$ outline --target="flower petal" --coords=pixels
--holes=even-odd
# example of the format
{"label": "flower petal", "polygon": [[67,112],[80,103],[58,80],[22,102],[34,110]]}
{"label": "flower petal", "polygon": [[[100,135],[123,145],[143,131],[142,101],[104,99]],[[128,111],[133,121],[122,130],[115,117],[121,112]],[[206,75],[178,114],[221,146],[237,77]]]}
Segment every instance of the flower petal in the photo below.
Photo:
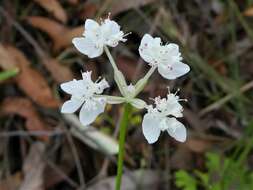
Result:
{"label": "flower petal", "polygon": [[67,101],[62,105],[61,110],[62,113],[72,113],[76,111],[83,103],[83,102],[84,101],[80,100],[74,98],[71,98],[71,99]]}
{"label": "flower petal", "polygon": [[83,35],[86,38],[90,39],[94,42],[98,43],[99,42],[103,42],[102,38],[101,27],[97,22],[91,19],[87,19],[85,22],[85,29]]}
{"label": "flower petal", "polygon": [[74,80],[63,83],[60,85],[61,89],[67,93],[73,95],[77,95],[77,96],[81,94],[82,94],[85,89],[85,87],[83,81],[84,80],[75,80],[74,78]]}
{"label": "flower petal", "polygon": [[156,101],[157,109],[161,111],[164,115],[168,116],[171,115],[177,118],[178,117],[183,117],[182,110],[183,112],[183,108],[182,106],[179,102],[179,97],[172,93],[170,93],[167,95],[167,99],[164,98],[162,99],[159,98],[159,97],[154,100],[158,100]]}
{"label": "flower petal", "polygon": [[103,45],[94,43],[94,41],[89,38],[79,37],[75,37],[77,38],[73,38],[72,42],[77,49],[82,53],[86,55],[90,58],[94,58],[100,56],[103,52]]}
{"label": "flower petal", "polygon": [[97,30],[95,29],[99,28],[99,24],[95,21],[91,19],[86,19],[85,24],[85,31],[92,30]]}
{"label": "flower petal", "polygon": [[165,52],[165,56],[166,55],[169,57],[173,56],[179,58],[180,60],[181,56],[181,53],[179,51],[179,46],[177,44],[173,43],[169,43],[169,44],[164,46],[165,50],[164,54]]}
{"label": "flower petal", "polygon": [[190,71],[190,67],[186,64],[180,62],[176,62],[178,63],[175,63],[171,65],[159,64],[158,67],[158,72],[165,78],[171,80],[175,79],[189,72]]}
{"label": "flower petal", "polygon": [[119,31],[120,33],[120,27],[117,22],[114,21],[109,19],[105,19],[103,25],[102,23],[101,30],[102,30],[104,34],[109,35],[113,35],[118,33]]}
{"label": "flower petal", "polygon": [[144,60],[149,63],[152,63],[153,59],[151,49],[152,43],[154,43],[154,39],[151,35],[147,34],[145,34],[142,39],[141,42],[140,46],[139,47],[139,53],[140,55],[143,59]]}
{"label": "flower petal", "polygon": [[82,107],[79,114],[80,122],[84,125],[86,126],[92,123],[100,113],[104,112],[105,107],[106,103],[105,99],[99,98],[101,99],[95,99],[86,101]]}
{"label": "flower petal", "polygon": [[103,36],[105,44],[112,47],[116,47],[118,45],[119,41],[126,41],[126,39],[123,39],[124,35],[124,34],[121,30],[120,32],[120,27],[117,22],[113,21],[109,19],[105,19],[104,23],[101,26],[101,32]]}
{"label": "flower petal", "polygon": [[144,136],[148,142],[150,144],[151,144],[157,141],[159,136],[160,136],[160,129],[157,124],[159,123],[159,118],[154,116],[153,114],[149,113],[147,113],[146,115],[145,113],[142,124],[142,129]]}
{"label": "flower petal", "polygon": [[102,80],[96,83],[95,83],[97,90],[96,89],[96,94],[101,94],[104,90],[105,89],[109,87],[110,87],[107,81],[105,80],[107,79],[102,79]]}
{"label": "flower petal", "polygon": [[169,134],[171,136],[176,140],[180,142],[185,142],[186,140],[186,129],[184,125],[180,122],[178,121],[174,118],[167,118],[167,122],[169,126],[167,130],[167,131]]}

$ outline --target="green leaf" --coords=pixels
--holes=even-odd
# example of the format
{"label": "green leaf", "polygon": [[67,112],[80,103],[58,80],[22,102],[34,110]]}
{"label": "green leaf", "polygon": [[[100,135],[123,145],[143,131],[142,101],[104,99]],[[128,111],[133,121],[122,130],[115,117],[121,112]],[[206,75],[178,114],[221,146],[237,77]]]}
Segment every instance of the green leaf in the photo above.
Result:
{"label": "green leaf", "polygon": [[9,71],[4,71],[0,73],[0,81],[3,81],[15,76],[18,74],[19,70],[16,68],[17,69],[7,70]]}
{"label": "green leaf", "polygon": [[220,159],[219,155],[215,153],[210,153],[210,152],[206,154],[206,160],[207,158],[206,165],[207,167],[210,172],[215,171],[219,171],[220,169]]}
{"label": "green leaf", "polygon": [[208,187],[209,185],[209,174],[208,173],[204,173],[200,171],[196,170],[195,172],[196,176],[198,176],[205,187]]}
{"label": "green leaf", "polygon": [[197,190],[197,182],[195,178],[190,175],[185,171],[184,170],[181,170],[177,171],[175,175],[176,179],[176,185],[178,188],[182,188],[184,190]]}

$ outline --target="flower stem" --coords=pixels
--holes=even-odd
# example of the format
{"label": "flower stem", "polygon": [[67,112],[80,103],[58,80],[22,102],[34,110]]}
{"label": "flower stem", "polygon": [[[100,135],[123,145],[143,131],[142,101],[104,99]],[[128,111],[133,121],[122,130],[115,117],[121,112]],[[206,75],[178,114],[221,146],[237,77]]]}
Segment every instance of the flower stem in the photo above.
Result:
{"label": "flower stem", "polygon": [[124,108],[124,110],[122,118],[120,124],[120,128],[119,145],[119,150],[117,166],[118,167],[117,169],[116,186],[115,190],[120,190],[121,185],[121,181],[123,170],[123,163],[125,147],[124,148],[125,143],[127,128],[129,120],[129,118],[131,114],[131,105],[127,103],[125,103]]}
{"label": "flower stem", "polygon": [[148,81],[148,80],[154,72],[156,70],[156,66],[152,66],[148,72],[147,72],[145,76],[138,81],[135,86],[136,90],[134,97],[136,97],[143,89]]}
{"label": "flower stem", "polygon": [[109,50],[107,46],[104,46],[104,49],[109,60],[114,70],[118,70],[117,66]]}
{"label": "flower stem", "polygon": [[127,84],[124,76],[118,68],[109,50],[107,46],[104,46],[104,49],[109,60],[113,68],[114,72],[114,78],[117,85],[122,95],[125,96],[127,95],[127,93],[125,89],[127,86]]}
{"label": "flower stem", "polygon": [[148,72],[146,74],[143,79],[147,81],[154,72],[156,70],[156,66],[152,66]]}

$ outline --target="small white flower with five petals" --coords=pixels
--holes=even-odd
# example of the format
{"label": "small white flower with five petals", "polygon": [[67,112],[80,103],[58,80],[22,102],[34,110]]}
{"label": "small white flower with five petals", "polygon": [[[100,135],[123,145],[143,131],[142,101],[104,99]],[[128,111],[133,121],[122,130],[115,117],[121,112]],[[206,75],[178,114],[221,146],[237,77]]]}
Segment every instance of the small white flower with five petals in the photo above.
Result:
{"label": "small white flower with five petals", "polygon": [[189,72],[190,71],[190,67],[188,65],[181,62],[182,60],[181,53],[179,52],[179,48],[177,44],[171,43],[165,45],[161,45],[161,39],[157,37],[155,38],[148,34],[145,34],[142,39],[141,42],[139,49],[139,53],[142,58],[152,66],[158,68],[158,72],[165,78],[170,80],[175,79]]}
{"label": "small white flower with five petals", "polygon": [[83,125],[88,125],[93,122],[100,113],[104,112],[105,107],[106,103],[106,98],[98,96],[95,96],[102,93],[104,89],[110,87],[105,79],[103,79],[98,82],[93,82],[91,78],[91,72],[85,72],[81,74],[83,78],[82,80],[74,80],[61,84],[61,89],[67,93],[71,95],[71,99],[67,101],[62,105],[61,112],[64,113],[72,113],[74,112],[81,107],[81,109],[79,115],[80,120]]}
{"label": "small white flower with five petals", "polygon": [[119,41],[125,42],[127,40],[123,38],[125,37],[124,33],[120,30],[120,26],[114,21],[110,20],[109,17],[106,19],[100,24],[95,21],[91,19],[87,19],[85,22],[83,37],[79,37],[73,38],[72,42],[77,49],[82,53],[86,55],[90,58],[94,58],[100,56],[103,52],[104,45],[105,46],[115,47],[118,45]]}
{"label": "small white flower with five petals", "polygon": [[148,112],[145,114],[143,119],[142,126],[142,130],[144,135],[149,144],[155,143],[160,135],[161,131],[167,131],[171,137],[172,136],[175,139],[180,142],[184,142],[186,139],[186,129],[183,124],[176,119],[178,117],[183,117],[182,113],[183,109],[179,102],[180,101],[179,97],[175,94],[169,93],[166,98],[162,98],[158,97],[154,99],[156,107],[151,106],[151,105],[147,107]]}

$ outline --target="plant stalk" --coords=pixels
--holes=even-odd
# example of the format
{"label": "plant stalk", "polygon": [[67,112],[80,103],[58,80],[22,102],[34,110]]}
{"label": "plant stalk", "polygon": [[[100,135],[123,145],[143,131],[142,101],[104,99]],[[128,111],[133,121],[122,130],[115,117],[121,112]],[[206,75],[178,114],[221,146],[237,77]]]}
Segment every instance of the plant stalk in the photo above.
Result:
{"label": "plant stalk", "polygon": [[114,70],[114,71],[118,70],[117,66],[109,50],[107,46],[104,46],[104,49],[107,56]]}
{"label": "plant stalk", "polygon": [[123,115],[120,122],[120,126],[119,143],[119,151],[117,165],[117,173],[115,190],[120,190],[121,186],[121,182],[123,170],[123,164],[125,148],[125,142],[127,130],[128,122],[129,122],[129,118],[131,114],[131,105],[127,103],[125,103],[124,106]]}
{"label": "plant stalk", "polygon": [[109,50],[107,46],[104,46],[104,49],[109,60],[113,68],[114,72],[114,79],[122,95],[125,96],[127,95],[127,93],[125,89],[127,86],[127,84],[124,76],[120,70],[118,68]]}

